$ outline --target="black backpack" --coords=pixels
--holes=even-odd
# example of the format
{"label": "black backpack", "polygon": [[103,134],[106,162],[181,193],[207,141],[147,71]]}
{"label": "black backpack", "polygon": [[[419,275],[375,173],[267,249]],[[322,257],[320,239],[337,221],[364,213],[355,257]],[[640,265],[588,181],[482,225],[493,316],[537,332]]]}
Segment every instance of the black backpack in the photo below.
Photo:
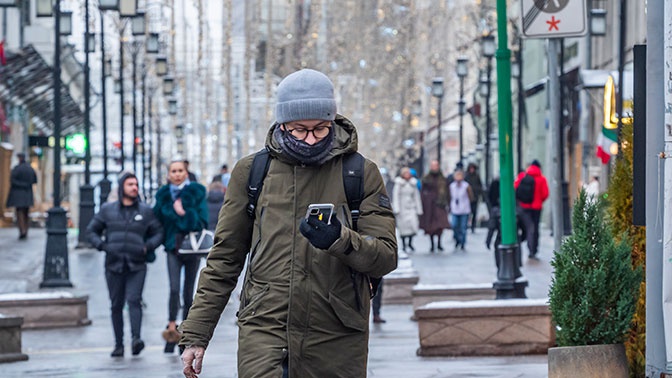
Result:
{"label": "black backpack", "polygon": [[535,181],[534,177],[526,173],[524,177],[521,180],[515,192],[515,197],[520,203],[529,204],[533,202],[535,189]]}
{"label": "black backpack", "polygon": [[[353,230],[357,231],[357,222],[359,218],[359,208],[364,196],[363,178],[364,164],[364,158],[360,153],[356,152],[344,156],[342,165],[344,188],[351,215]],[[263,181],[268,172],[270,164],[270,157],[268,149],[264,148],[255,154],[248,178],[248,184],[247,188],[248,200],[247,212],[251,219],[255,219],[255,211],[259,196],[263,187]],[[382,278],[376,278],[365,275],[369,282],[370,298],[373,298],[377,294]],[[353,282],[353,287],[356,287],[356,273],[351,267],[350,271]],[[357,295],[358,306],[361,306],[360,299]]]}

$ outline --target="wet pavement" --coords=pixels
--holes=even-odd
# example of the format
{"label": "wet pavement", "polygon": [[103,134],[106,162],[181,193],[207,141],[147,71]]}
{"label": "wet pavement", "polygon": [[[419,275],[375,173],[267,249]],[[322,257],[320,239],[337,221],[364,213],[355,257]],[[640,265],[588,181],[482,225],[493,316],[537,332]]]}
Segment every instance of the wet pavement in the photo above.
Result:
{"label": "wet pavement", "polygon": [[[78,295],[88,295],[88,318],[93,321],[90,326],[44,330],[23,330],[23,350],[29,357],[28,361],[0,364],[0,377],[66,377],[81,378],[126,377],[182,378],[179,354],[164,354],[161,332],[166,327],[168,286],[165,255],[162,250],[157,250],[157,260],[149,265],[144,294],[145,305],[142,334],[147,348],[138,356],[131,356],[128,316],[124,314],[126,333],[126,354],[124,358],[110,358],[114,340],[109,314],[109,302],[104,278],[103,253],[88,249],[76,249],[76,230],[71,230],[69,237],[69,257],[70,279],[74,288],[39,290],[46,246],[46,229],[31,229],[27,240],[17,240],[18,232],[12,228],[0,228],[0,255],[4,259],[0,269],[0,293],[68,291]],[[415,378],[469,377],[516,377],[535,378],[547,376],[547,355],[503,357],[417,357],[416,352],[419,346],[417,323],[411,320],[412,309],[410,305],[384,305],[380,313],[387,323],[371,325],[368,377]],[[409,254],[422,284],[491,283],[497,278],[492,251],[485,248],[486,229],[477,229],[475,234],[469,232],[465,251],[454,251],[451,230],[443,234],[444,253],[429,253],[429,238],[419,234],[414,241],[416,252]],[[237,328],[235,323],[236,295],[232,295],[231,302],[224,312],[205,356],[202,377],[236,377]],[[542,230],[539,260],[524,260],[522,271],[530,283],[526,294],[531,298],[546,298],[551,278],[552,239],[548,230]],[[523,245],[523,256],[528,255]]]}

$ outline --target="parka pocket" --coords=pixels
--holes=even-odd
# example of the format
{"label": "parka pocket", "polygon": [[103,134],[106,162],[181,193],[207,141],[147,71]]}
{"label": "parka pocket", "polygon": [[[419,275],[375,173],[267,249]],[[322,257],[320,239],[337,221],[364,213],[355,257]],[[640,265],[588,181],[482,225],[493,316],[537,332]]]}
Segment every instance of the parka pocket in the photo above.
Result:
{"label": "parka pocket", "polygon": [[336,315],[344,326],[357,331],[363,332],[367,329],[368,319],[365,319],[360,312],[350,306],[343,300],[332,293],[329,293],[329,302]]}
{"label": "parka pocket", "polygon": [[261,286],[256,286],[250,283],[247,283],[252,286],[249,290],[249,293],[242,293],[241,302],[239,310],[237,314],[238,319],[242,319],[246,317],[251,314],[254,314],[259,304],[269,290],[270,288],[270,284],[265,284]]}

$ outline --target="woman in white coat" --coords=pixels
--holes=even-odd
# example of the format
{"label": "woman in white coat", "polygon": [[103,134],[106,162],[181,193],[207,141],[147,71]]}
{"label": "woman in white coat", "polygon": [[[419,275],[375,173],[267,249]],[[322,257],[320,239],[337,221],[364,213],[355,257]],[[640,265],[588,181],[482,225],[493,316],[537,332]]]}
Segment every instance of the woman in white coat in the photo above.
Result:
{"label": "woman in white coat", "polygon": [[421,199],[417,184],[417,179],[412,176],[408,167],[403,167],[400,172],[400,176],[396,178],[392,196],[393,200],[392,206],[396,220],[396,225],[402,240],[403,251],[407,251],[407,246],[411,251],[415,251],[411,241],[419,229],[419,216],[423,214],[423,211]]}

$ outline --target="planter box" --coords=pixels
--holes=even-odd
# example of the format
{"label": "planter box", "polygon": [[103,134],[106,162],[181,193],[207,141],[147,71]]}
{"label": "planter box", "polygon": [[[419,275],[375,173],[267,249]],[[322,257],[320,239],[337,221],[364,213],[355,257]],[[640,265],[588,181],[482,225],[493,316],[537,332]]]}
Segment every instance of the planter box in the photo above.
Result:
{"label": "planter box", "polygon": [[427,285],[419,284],[412,288],[412,301],[414,313],[420,307],[432,302],[449,301],[471,301],[478,300],[495,299],[496,292],[491,282],[481,284],[466,284],[444,285]]}
{"label": "planter box", "polygon": [[28,356],[21,351],[22,345],[22,341],[21,326],[24,320],[20,317],[8,317],[0,314],[0,363],[28,360]]}
{"label": "planter box", "polygon": [[472,356],[538,354],[545,354],[550,346],[555,344],[555,336],[551,321],[551,316],[546,299],[510,299],[506,300],[484,300],[463,302],[459,301],[434,302],[418,308],[416,312],[418,323],[420,346],[416,354],[422,356]]}
{"label": "planter box", "polygon": [[579,377],[586,378],[599,378],[603,377],[616,378],[629,378],[629,367],[624,345],[622,344],[575,346],[550,348],[548,351],[548,360],[549,378]]}
{"label": "planter box", "polygon": [[413,267],[410,259],[402,259],[400,258],[397,269],[385,276],[383,282],[382,304],[412,304],[412,290],[419,280],[418,272]]}
{"label": "planter box", "polygon": [[67,292],[51,292],[47,293],[0,294],[0,313],[8,315],[23,317],[23,328],[31,329],[38,328],[50,328],[80,326],[88,325],[92,323],[88,318],[88,313],[87,306],[88,296],[75,296],[71,293]]}

